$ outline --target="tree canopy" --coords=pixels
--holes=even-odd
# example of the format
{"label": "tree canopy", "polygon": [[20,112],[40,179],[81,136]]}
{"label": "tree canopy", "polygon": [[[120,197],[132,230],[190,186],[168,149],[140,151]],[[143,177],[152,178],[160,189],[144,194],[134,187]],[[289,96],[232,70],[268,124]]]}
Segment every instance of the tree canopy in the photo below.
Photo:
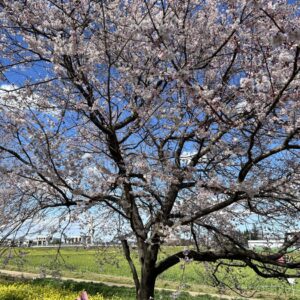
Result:
{"label": "tree canopy", "polygon": [[[277,261],[298,239],[298,235],[289,236],[278,253],[268,255],[248,250],[238,239],[237,230],[247,228],[248,224],[261,222],[270,235],[297,230],[299,217],[300,151],[300,88],[299,65],[300,25],[298,4],[284,1],[154,0],[145,1],[53,0],[0,0],[0,72],[1,76],[0,103],[0,170],[1,174],[0,199],[2,237],[7,237],[23,223],[50,211],[62,214],[61,220],[74,220],[87,210],[115,230],[114,221],[119,221],[118,237],[122,239],[124,253],[131,267],[139,299],[153,298],[155,279],[159,274],[186,257],[201,261],[236,260],[250,267],[263,277],[298,277],[296,272],[285,272],[285,267],[296,271],[300,265],[297,261],[283,263]],[[160,246],[172,236],[182,237],[185,233],[196,245],[191,251],[175,253],[161,262],[156,262]],[[142,270],[139,276],[131,258],[127,239],[132,235],[137,243]],[[201,232],[207,236],[206,243],[201,237]]]}

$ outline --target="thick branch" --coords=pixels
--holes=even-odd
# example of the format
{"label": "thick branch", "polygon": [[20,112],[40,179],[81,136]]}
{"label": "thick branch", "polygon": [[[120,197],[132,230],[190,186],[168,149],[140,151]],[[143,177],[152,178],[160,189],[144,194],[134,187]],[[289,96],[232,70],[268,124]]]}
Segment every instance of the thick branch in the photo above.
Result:
{"label": "thick branch", "polygon": [[[300,267],[300,263],[282,263],[277,260],[283,255],[279,253],[268,255],[258,254],[249,250],[233,249],[230,251],[223,250],[219,251],[209,251],[197,252],[192,250],[190,251],[182,251],[168,257],[156,265],[156,275],[158,275],[180,262],[182,260],[193,259],[191,260],[202,262],[215,262],[222,259],[241,261],[245,262],[254,269],[254,265],[257,270],[259,270],[257,263],[260,263],[272,266],[276,266],[285,267],[291,269],[295,269]],[[279,278],[296,277],[300,277],[300,275],[294,274],[286,274],[284,271],[280,272],[274,270],[274,273],[266,274],[262,272],[258,275],[264,274],[264,277],[275,277]]]}

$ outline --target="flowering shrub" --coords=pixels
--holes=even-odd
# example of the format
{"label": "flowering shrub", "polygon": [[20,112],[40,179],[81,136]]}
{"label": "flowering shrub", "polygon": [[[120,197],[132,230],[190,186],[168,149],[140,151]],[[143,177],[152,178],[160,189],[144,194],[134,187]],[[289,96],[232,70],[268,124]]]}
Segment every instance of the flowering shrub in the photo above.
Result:
{"label": "flowering shrub", "polygon": [[[67,290],[53,288],[49,286],[34,286],[26,283],[15,283],[11,284],[0,284],[0,300],[7,300],[11,299],[18,300],[68,300],[81,299],[76,297],[78,297],[78,293]],[[116,297],[110,298],[105,298],[99,294],[94,295],[89,295],[88,298],[90,300],[119,300],[121,299]]]}

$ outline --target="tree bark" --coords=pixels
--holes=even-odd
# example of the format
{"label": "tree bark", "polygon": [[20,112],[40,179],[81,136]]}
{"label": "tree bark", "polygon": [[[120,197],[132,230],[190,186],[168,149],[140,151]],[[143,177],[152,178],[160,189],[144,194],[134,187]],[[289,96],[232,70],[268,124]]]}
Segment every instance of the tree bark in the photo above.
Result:
{"label": "tree bark", "polygon": [[137,300],[149,300],[154,299],[154,295],[155,287],[156,276],[153,271],[147,267],[143,266],[142,269],[141,279],[140,283],[140,287],[137,294]]}
{"label": "tree bark", "polygon": [[[159,248],[159,244],[157,243],[151,244],[145,243],[143,239],[138,236],[137,239],[138,251],[141,270],[140,274],[138,274],[135,264],[131,257],[130,252],[130,248],[125,238],[121,241],[122,243],[123,251],[126,259],[130,267],[132,275],[134,280],[136,291],[136,300],[149,300],[154,299],[155,285],[156,279],[158,274],[156,268],[157,256]],[[153,241],[157,242],[159,237],[154,237]]]}
{"label": "tree bark", "polygon": [[[137,300],[149,300],[154,299],[155,288],[155,284],[157,276],[156,267],[157,256],[159,248],[158,243],[153,243],[155,244],[150,245],[142,240],[138,238],[139,257],[141,266],[140,285],[136,296]],[[157,241],[155,237],[152,241],[154,242]]]}

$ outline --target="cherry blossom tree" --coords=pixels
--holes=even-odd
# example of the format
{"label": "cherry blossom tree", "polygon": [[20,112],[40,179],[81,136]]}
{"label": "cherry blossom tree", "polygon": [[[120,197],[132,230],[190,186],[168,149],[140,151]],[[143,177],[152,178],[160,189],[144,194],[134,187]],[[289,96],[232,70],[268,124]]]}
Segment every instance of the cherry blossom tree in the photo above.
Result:
{"label": "cherry blossom tree", "polygon": [[[26,222],[47,212],[63,211],[71,220],[88,211],[111,226],[117,220],[122,224],[118,236],[122,241],[123,250],[132,272],[138,300],[153,299],[156,277],[183,259],[204,262],[221,262],[226,259],[227,264],[250,267],[262,277],[296,277],[300,262],[279,260],[298,239],[298,234],[290,235],[276,253],[269,254],[247,249],[238,239],[237,229],[246,228],[249,223],[262,223],[270,235],[297,227],[299,218],[300,151],[300,89],[299,65],[300,23],[297,2],[278,1],[186,0],[110,0],[1,0],[0,25],[1,76],[0,113],[1,230],[6,237]],[[159,262],[158,255],[162,244],[175,235],[189,235],[195,246],[187,250],[174,253]],[[141,270],[132,261],[128,240],[135,237]],[[200,238],[204,231],[207,239]]]}

